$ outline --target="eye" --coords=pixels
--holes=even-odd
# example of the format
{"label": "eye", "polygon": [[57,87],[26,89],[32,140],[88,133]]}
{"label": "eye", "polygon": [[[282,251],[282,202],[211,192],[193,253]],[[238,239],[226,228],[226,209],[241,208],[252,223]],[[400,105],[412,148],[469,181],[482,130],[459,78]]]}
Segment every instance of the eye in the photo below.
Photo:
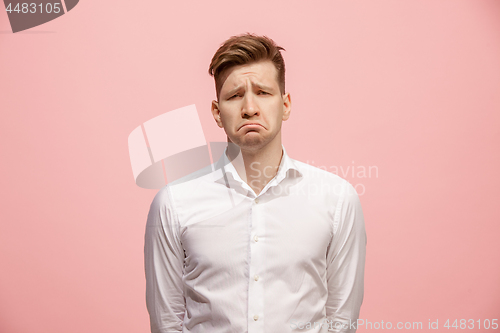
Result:
{"label": "eye", "polygon": [[265,91],[261,91],[263,90],[259,91],[259,94],[264,94],[269,95],[269,93]]}
{"label": "eye", "polygon": [[240,97],[240,94],[236,94],[228,98],[228,100],[232,99],[236,97]]}

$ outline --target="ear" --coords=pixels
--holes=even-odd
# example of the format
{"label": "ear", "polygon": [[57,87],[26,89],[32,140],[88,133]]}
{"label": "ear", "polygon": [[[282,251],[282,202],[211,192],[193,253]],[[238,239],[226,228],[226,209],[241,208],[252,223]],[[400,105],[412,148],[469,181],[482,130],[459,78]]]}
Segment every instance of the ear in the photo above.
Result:
{"label": "ear", "polygon": [[282,95],[283,103],[283,115],[282,120],[285,121],[289,118],[291,110],[291,98],[290,93],[286,93]]}
{"label": "ear", "polygon": [[220,117],[220,113],[219,106],[217,101],[213,100],[212,102],[211,109],[212,114],[217,124],[220,128],[223,128],[222,122]]}

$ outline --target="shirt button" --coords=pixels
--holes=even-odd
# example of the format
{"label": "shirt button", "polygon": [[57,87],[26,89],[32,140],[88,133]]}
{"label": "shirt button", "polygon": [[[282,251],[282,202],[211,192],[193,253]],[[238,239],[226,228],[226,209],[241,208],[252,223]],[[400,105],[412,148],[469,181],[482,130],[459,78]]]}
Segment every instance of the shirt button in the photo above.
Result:
{"label": "shirt button", "polygon": [[257,242],[258,242],[258,237],[256,234],[254,237],[254,241]]}
{"label": "shirt button", "polygon": [[260,203],[259,202],[259,198],[256,198],[255,201],[256,204]]}
{"label": "shirt button", "polygon": [[254,315],[253,319],[255,320],[253,321],[257,321],[259,318],[259,316],[258,315]]}
{"label": "shirt button", "polygon": [[257,275],[255,275],[254,278],[255,281],[258,281],[259,280],[259,276]]}

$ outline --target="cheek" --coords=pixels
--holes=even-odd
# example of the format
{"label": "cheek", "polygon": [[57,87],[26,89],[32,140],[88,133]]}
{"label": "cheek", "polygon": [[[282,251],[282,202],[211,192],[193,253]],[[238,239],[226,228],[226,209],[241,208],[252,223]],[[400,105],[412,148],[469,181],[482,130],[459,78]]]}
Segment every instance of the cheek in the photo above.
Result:
{"label": "cheek", "polygon": [[280,103],[274,106],[275,113],[273,114],[273,118],[277,120],[278,121],[282,121],[283,113],[283,105]]}
{"label": "cheek", "polygon": [[222,114],[221,112],[221,121],[224,128],[231,129],[231,128],[234,123],[234,117],[230,114]]}

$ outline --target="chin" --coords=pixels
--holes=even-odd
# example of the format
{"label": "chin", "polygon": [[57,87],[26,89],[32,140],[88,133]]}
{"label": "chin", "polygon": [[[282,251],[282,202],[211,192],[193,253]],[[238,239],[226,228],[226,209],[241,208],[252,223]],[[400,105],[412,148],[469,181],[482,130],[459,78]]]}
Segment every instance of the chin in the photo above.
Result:
{"label": "chin", "polygon": [[244,140],[240,141],[240,148],[242,148],[248,150],[258,150],[265,146],[268,142],[261,137],[256,137],[254,138],[245,138]]}

